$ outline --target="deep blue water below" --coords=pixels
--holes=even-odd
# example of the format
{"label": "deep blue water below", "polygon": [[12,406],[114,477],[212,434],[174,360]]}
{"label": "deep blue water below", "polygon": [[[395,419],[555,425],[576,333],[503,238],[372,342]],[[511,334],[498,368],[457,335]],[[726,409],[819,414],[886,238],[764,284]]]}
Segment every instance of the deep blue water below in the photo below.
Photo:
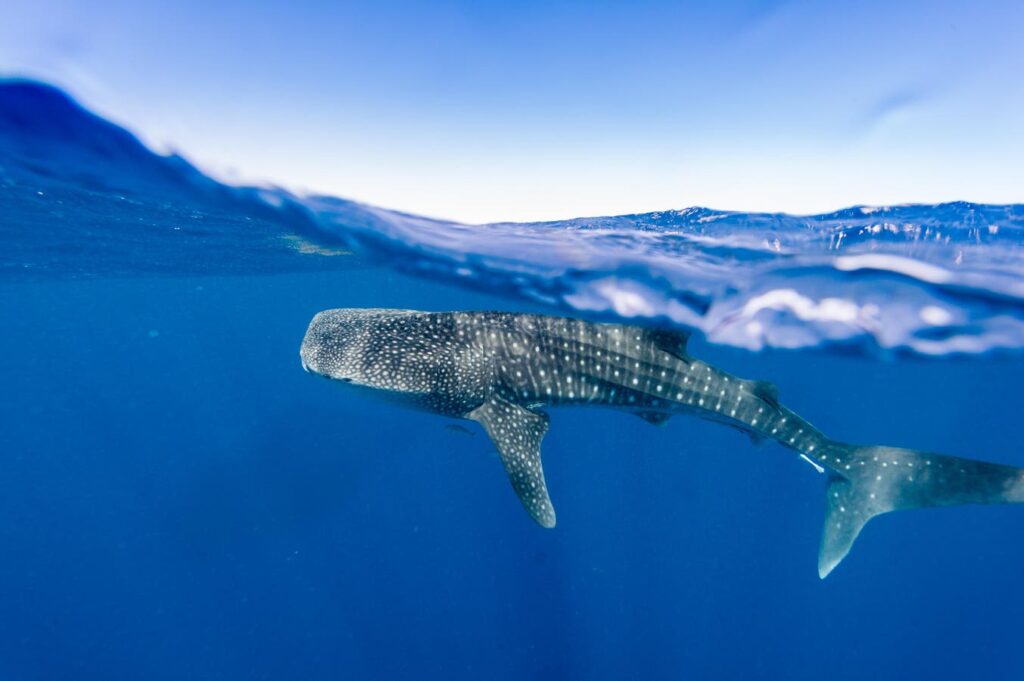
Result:
{"label": "deep blue water below", "polygon": [[[731,429],[680,417],[659,428],[627,414],[585,409],[553,410],[544,461],[560,525],[545,531],[529,520],[513,494],[491,445],[475,424],[465,423],[474,435],[445,428],[452,421],[365,399],[301,371],[297,350],[311,315],[330,306],[379,306],[427,309],[512,309],[509,301],[429,284],[373,269],[268,276],[0,282],[0,546],[0,678],[12,681],[52,679],[702,679],[960,679],[1017,681],[1022,678],[1024,511],[1020,506],[963,507],[892,514],[871,521],[846,561],[824,582],[815,574],[825,481],[811,467],[775,445],[756,447]],[[1019,386],[1024,382],[1024,364],[1014,355],[890,361],[814,351],[750,353],[693,340],[691,354],[741,376],[775,382],[785,403],[827,433],[847,441],[898,445],[1022,465]]]}

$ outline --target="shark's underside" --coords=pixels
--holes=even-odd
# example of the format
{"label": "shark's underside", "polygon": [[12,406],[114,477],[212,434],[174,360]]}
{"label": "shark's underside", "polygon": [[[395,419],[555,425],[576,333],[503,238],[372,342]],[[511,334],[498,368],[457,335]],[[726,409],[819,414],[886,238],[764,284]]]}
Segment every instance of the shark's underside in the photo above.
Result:
{"label": "shark's underside", "polygon": [[480,422],[496,446],[516,493],[531,516],[544,527],[554,527],[555,514],[544,479],[539,450],[550,420],[542,407],[575,405],[605,406],[630,411],[657,425],[679,412],[728,424],[756,439],[770,439],[797,453],[828,476],[826,516],[819,556],[819,575],[824,578],[845,556],[865,523],[874,516],[893,510],[962,504],[1024,503],[1024,469],[894,447],[854,445],[833,441],[780,403],[773,385],[733,377],[686,354],[686,334],[619,324],[602,324],[542,315],[483,312],[436,313],[381,309],[340,309],[321,312],[313,318],[300,350],[305,370],[369,390],[427,411]]}

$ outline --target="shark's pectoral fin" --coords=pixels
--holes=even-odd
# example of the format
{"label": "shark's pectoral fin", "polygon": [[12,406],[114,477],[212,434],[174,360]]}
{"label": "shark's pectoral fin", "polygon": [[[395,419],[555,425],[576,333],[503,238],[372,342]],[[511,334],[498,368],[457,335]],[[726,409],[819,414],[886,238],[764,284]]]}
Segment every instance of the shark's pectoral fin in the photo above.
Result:
{"label": "shark's pectoral fin", "polygon": [[537,523],[546,528],[554,527],[556,520],[555,513],[547,491],[540,456],[541,442],[548,429],[548,418],[546,414],[535,412],[501,398],[494,396],[466,416],[480,423],[485,429],[498,450],[513,488],[523,505]]}
{"label": "shark's pectoral fin", "polygon": [[541,465],[541,442],[548,431],[548,415],[530,411],[498,396],[493,396],[466,416],[482,425],[498,450],[512,486],[529,515],[544,527],[555,527],[555,509],[548,495],[548,486],[544,481],[544,469]]}

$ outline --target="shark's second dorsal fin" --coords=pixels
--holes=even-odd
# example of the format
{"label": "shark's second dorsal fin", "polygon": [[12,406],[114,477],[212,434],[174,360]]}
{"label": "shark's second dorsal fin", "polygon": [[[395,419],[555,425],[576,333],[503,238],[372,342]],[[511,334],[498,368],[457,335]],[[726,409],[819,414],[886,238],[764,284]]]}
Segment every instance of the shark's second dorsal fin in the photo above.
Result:
{"label": "shark's second dorsal fin", "polygon": [[778,388],[773,383],[762,381],[751,381],[751,392],[772,407],[777,409],[780,407],[779,402],[779,395]]}
{"label": "shark's second dorsal fin", "polygon": [[540,444],[548,428],[548,418],[545,414],[532,411],[496,395],[489,398],[484,404],[467,414],[467,418],[477,421],[484,427],[497,449],[513,487],[523,505],[537,523],[546,528],[554,527],[556,522],[555,513],[547,491],[540,456]]}
{"label": "shark's second dorsal fin", "polygon": [[645,332],[650,339],[651,339],[659,349],[687,363],[690,363],[690,358],[686,353],[687,344],[691,335],[688,332],[663,329],[652,329]]}

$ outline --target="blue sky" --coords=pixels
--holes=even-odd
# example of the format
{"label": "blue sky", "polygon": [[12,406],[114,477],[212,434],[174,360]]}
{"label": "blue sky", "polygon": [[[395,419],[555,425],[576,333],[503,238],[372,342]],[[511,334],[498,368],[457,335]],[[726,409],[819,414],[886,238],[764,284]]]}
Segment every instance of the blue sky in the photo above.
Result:
{"label": "blue sky", "polygon": [[8,1],[0,29],[0,73],[38,77],[65,87],[88,106],[130,128],[159,150],[177,149],[210,173],[231,181],[269,181],[302,191],[325,192],[428,215],[472,221],[545,219],[708,205],[715,208],[815,212],[850,205],[962,199],[991,202],[1024,202],[1023,2],[584,2],[241,2]]}

